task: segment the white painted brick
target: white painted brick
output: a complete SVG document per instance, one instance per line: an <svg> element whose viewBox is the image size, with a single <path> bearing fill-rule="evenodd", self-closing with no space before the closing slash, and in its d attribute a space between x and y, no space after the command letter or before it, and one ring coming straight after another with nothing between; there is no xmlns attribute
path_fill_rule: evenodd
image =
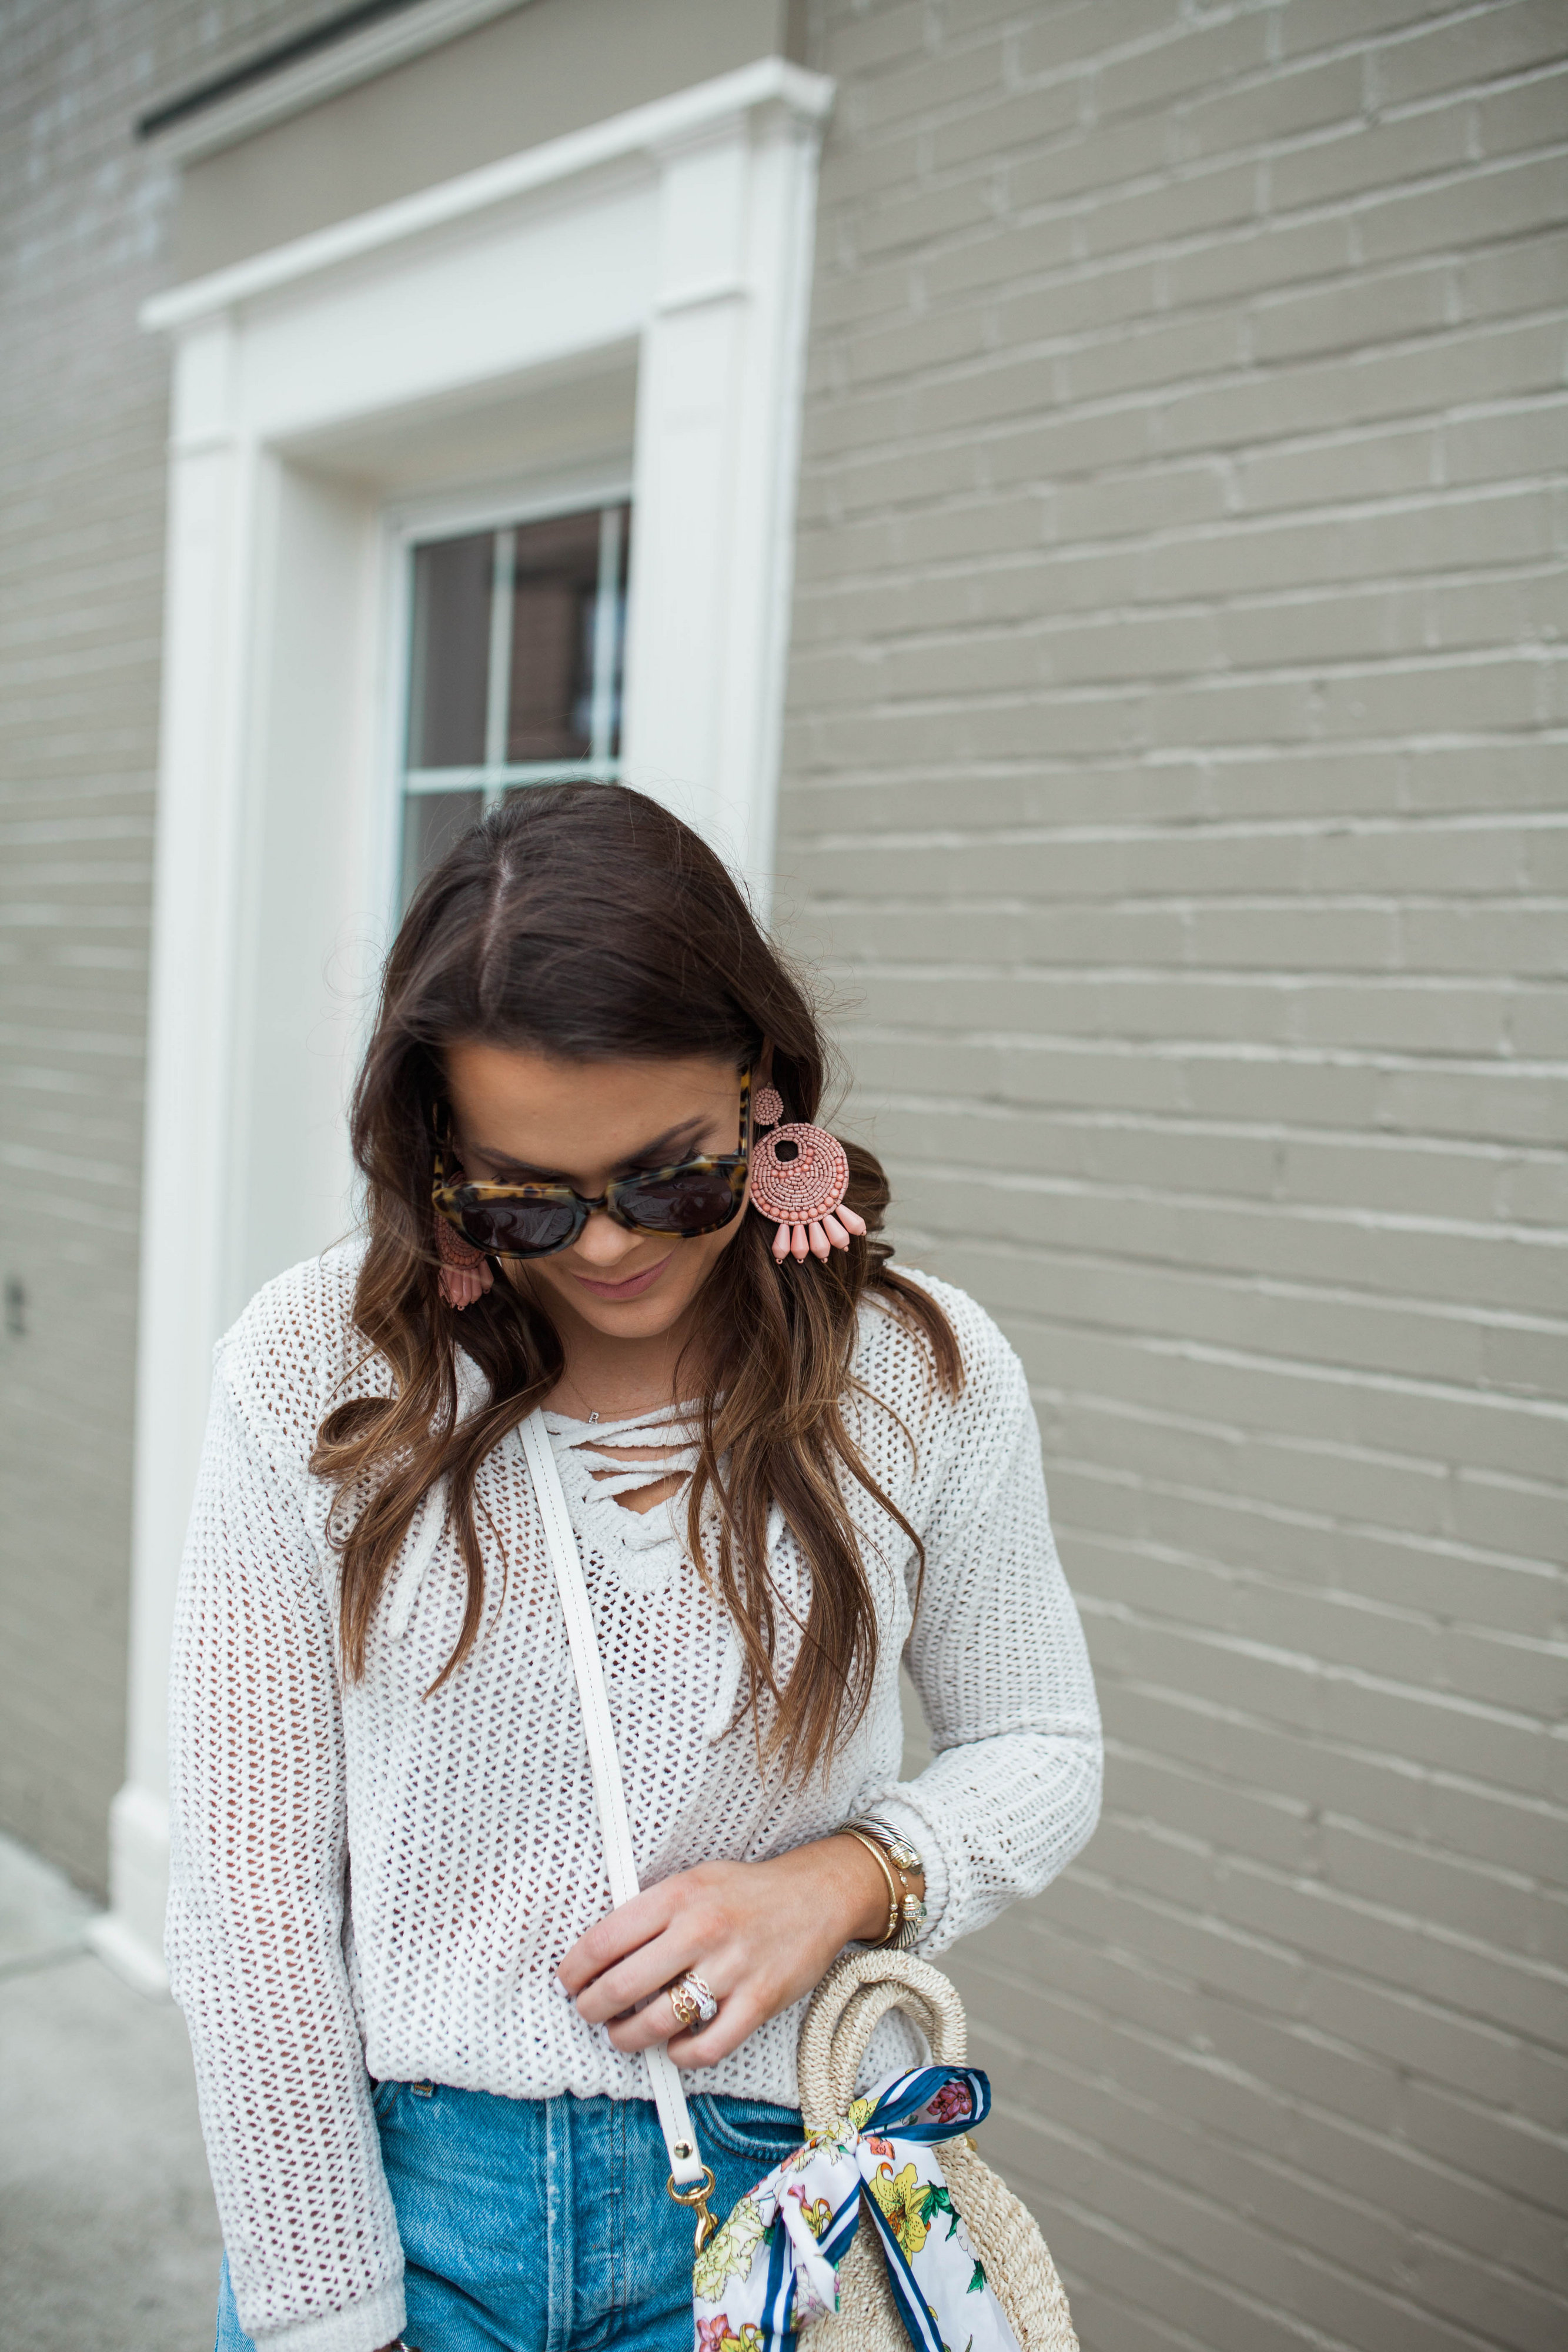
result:
<svg viewBox="0 0 1568 2352"><path fill-rule="evenodd" d="M1429 414L1434 369L1439 371L1456 405L1560 390L1563 372L1560 324L1544 322L1506 326L1490 331L1452 332L1417 349L1353 354L1349 363L1340 360L1192 392L1178 388L1161 411L1158 422L1161 445L1171 450L1203 447L1229 449L1289 435Z"/></svg>
<svg viewBox="0 0 1568 2352"><path fill-rule="evenodd" d="M1265 209L1260 168L1250 163L1224 163L1216 168L1196 169L1160 186L1122 195L1113 194L1090 207L1083 217L1082 237L1086 251L1095 258L1148 246L1160 249L1209 229L1230 228L1257 219ZM1028 188L1019 188L1023 201L1029 201Z"/></svg>
<svg viewBox="0 0 1568 2352"><path fill-rule="evenodd" d="M1009 11L1021 20L1017 49L1019 72L1030 79L1083 67L1106 53L1113 54L1152 38L1166 37L1175 30L1181 16L1177 0L1066 0L1066 5L1045 8L1024 8Z"/></svg>
<svg viewBox="0 0 1568 2352"><path fill-rule="evenodd" d="M173 176L131 136L131 117L157 90L197 79L319 12L299 1L131 0L115 9L12 11L0 87L0 193L12 253L0 299L0 341L23 361L0 380L0 1268L26 1286L26 1336L0 1336L0 1825L37 1845L89 1886L103 1887L108 1802L123 1776L130 1491L142 1057L161 616L167 356L135 323L139 301L168 280ZM73 1208L68 1226L59 1220L62 1181Z"/></svg>
<svg viewBox="0 0 1568 2352"><path fill-rule="evenodd" d="M1521 148L1561 144L1568 120L1568 68L1563 65L1560 38L1555 50L1546 51L1545 69L1475 102L1472 114L1479 152L1489 157L1511 152Z"/></svg>
<svg viewBox="0 0 1568 2352"><path fill-rule="evenodd" d="M984 346L984 324L975 312L942 312L898 320L852 339L848 346L852 374L857 383L903 376L913 368L939 366L973 358Z"/></svg>
<svg viewBox="0 0 1568 2352"><path fill-rule="evenodd" d="M1386 189L1453 185L1453 174L1466 165L1470 152L1471 116L1469 108L1454 105L1408 117L1349 125L1327 137L1287 149L1270 159L1267 173L1269 209L1277 215L1326 205L1341 197L1364 198ZM1359 208L1350 216L1359 231ZM1431 249L1441 249L1441 240L1433 239Z"/></svg>
<svg viewBox="0 0 1568 2352"><path fill-rule="evenodd" d="M1265 362L1324 351L1353 351L1443 327L1450 321L1454 293L1452 265L1422 261L1408 268L1367 277L1354 290L1337 286L1258 302L1253 310L1252 347L1255 357Z"/></svg>
<svg viewBox="0 0 1568 2352"><path fill-rule="evenodd" d="M1535 11L1414 0L1206 10L1020 5L1006 13L1012 86L995 96L989 218L900 248L952 355L910 364L874 449L826 377L807 421L807 478L841 477L857 520L897 517L936 465L925 554L908 537L811 548L797 642L832 648L831 697L796 671L782 854L793 933L825 961L859 1091L848 1116L891 1160L901 1248L971 1287L1008 1325L1036 1388L1060 1542L1082 1599L1112 1743L1105 1829L1069 1878L958 1957L979 2043L1009 2086L992 2145L1034 2196L1068 2271L1086 2347L1544 2346L1561 2336L1568 2288L1542 2153L1563 2123L1557 1937L1568 1793L1563 1691L1564 1087L1563 797L1564 267L1556 180L1564 40ZM932 88L907 198L952 197L987 165L983 96L944 103ZM821 0L815 51L828 68L854 10ZM1035 79L1056 94L1061 127L1029 132ZM1037 546L1012 509L1023 489L1039 498ZM962 38L957 9L931 16L933 41Z"/></svg>
<svg viewBox="0 0 1568 2352"><path fill-rule="evenodd" d="M1479 320L1521 313L1560 310L1568 293L1568 236L1559 230L1544 236L1527 236L1512 246L1492 249L1480 257L1467 253L1458 258L1455 274L1456 298L1459 316Z"/></svg>
<svg viewBox="0 0 1568 2352"><path fill-rule="evenodd" d="M858 79L894 65L902 65L925 48L929 16L923 0L902 0L901 4L847 16L834 30L840 73Z"/></svg>
<svg viewBox="0 0 1568 2352"><path fill-rule="evenodd" d="M1099 65L1093 78L1093 101L1098 118L1109 121L1121 113L1166 108L1188 92L1215 86L1263 67L1268 60L1269 25L1263 10L1237 10L1205 26L1196 27L1188 22L1174 25L1166 39Z"/></svg>
<svg viewBox="0 0 1568 2352"><path fill-rule="evenodd" d="M1287 58L1322 49L1368 44L1375 36L1421 24L1422 20L1450 16L1453 11L1448 0L1357 0L1354 28L1348 27L1341 0L1290 0L1281 13L1281 50Z"/></svg>
<svg viewBox="0 0 1568 2352"><path fill-rule="evenodd" d="M999 289L993 306L995 341L1001 345L1062 340L1083 330L1115 325L1151 317L1163 304L1163 275L1153 260L1140 258L1125 266L1051 271L1045 281L1017 294Z"/></svg>
<svg viewBox="0 0 1568 2352"><path fill-rule="evenodd" d="M925 300L936 303L975 296L992 301L1007 299L1016 286L1075 263L1074 238L1071 224L1064 218L1046 215L1020 224L995 220L985 232L957 245L911 257L907 265ZM1019 339L1016 334L1007 337L1009 344ZM1152 289L1145 264L1145 283Z"/></svg>
<svg viewBox="0 0 1568 2352"><path fill-rule="evenodd" d="M1176 115L1176 142L1183 155L1227 153L1360 118L1364 105L1366 75L1364 53L1354 50L1325 62L1312 62L1294 70L1272 70L1263 79L1232 89L1222 84L1218 91L1181 107Z"/></svg>
<svg viewBox="0 0 1568 2352"><path fill-rule="evenodd" d="M942 122L930 133L930 153L934 166L938 172L978 163L988 163L1012 149L1035 147L1051 135L1078 123L1082 103L1080 90L1072 84L1062 82L1038 88L970 110L956 119ZM939 82L946 80L946 69L939 63L936 68Z"/></svg>
<svg viewBox="0 0 1568 2352"><path fill-rule="evenodd" d="M1563 28L1561 15L1551 0L1502 0L1483 11L1459 11L1448 20L1378 47L1374 53L1375 88L1379 103L1389 106L1491 80L1563 58Z"/></svg>
<svg viewBox="0 0 1568 2352"><path fill-rule="evenodd" d="M981 183L966 181L910 195L905 190L862 217L856 232L860 251L880 257L918 249L929 241L975 230L995 217L989 193Z"/></svg>
<svg viewBox="0 0 1568 2352"><path fill-rule="evenodd" d="M1036 206L1062 206L1075 197L1101 203L1111 188L1169 170L1172 161L1167 126L1164 119L1155 115L1107 123L1093 120L1078 131L1044 142L1035 153L1006 160L999 173L1009 211L1026 213ZM1083 207L1076 205L1071 212L1062 209L1058 217L1076 227Z"/></svg>
<svg viewBox="0 0 1568 2352"><path fill-rule="evenodd" d="M1227 373L1240 365L1245 356L1241 322L1231 317L1206 315L1173 322L1157 321L1084 344L1067 357L1059 373L1064 400L1090 401L1150 385L1165 386L1186 380Z"/></svg>
<svg viewBox="0 0 1568 2352"><path fill-rule="evenodd" d="M1370 200L1358 212L1356 232L1370 260L1482 244L1497 238L1530 234L1568 219L1568 155L1557 153L1506 161L1472 174L1456 175L1441 187L1390 194L1383 201Z"/></svg>
<svg viewBox="0 0 1568 2352"><path fill-rule="evenodd" d="M1003 104L1005 50L998 37L963 47L951 47L900 63L862 83L857 112L869 132L874 133L890 124L933 114L948 115L984 94Z"/></svg>

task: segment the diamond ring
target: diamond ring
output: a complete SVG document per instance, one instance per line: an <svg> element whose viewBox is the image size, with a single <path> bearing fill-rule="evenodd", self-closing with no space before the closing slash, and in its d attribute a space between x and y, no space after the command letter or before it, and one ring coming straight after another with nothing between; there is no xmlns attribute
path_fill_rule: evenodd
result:
<svg viewBox="0 0 1568 2352"><path fill-rule="evenodd" d="M665 1988L680 2026L687 2032L695 2032L707 2025L717 2015L719 2004L706 1980L694 1970L687 1970Z"/></svg>

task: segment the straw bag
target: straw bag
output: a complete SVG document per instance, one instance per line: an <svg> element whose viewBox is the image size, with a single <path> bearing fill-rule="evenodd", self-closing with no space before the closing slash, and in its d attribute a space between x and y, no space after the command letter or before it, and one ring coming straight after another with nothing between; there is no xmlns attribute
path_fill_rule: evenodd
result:
<svg viewBox="0 0 1568 2352"><path fill-rule="evenodd" d="M872 1949L844 1956L831 1967L812 1998L799 2037L798 2070L802 2116L808 2130L825 2130L847 2112L873 2029L890 2010L899 2009L911 2018L929 2044L934 2063L961 2064L967 2057L967 2021L961 2000L950 1980L933 1966L904 1951ZM941 2143L938 2158L952 2198L1015 2335L1026 2352L1079 2352L1067 2300L1042 2235L1031 2215L965 2137ZM877 2232L861 2227L838 2271L839 2311L810 2324L801 2338L810 2352L909 2352L909 2337L894 2301Z"/></svg>

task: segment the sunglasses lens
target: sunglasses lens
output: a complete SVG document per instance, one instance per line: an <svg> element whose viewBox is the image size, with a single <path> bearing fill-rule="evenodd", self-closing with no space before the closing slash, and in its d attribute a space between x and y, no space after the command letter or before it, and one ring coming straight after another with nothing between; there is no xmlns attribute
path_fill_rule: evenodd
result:
<svg viewBox="0 0 1568 2352"><path fill-rule="evenodd" d="M740 1202L724 1171L695 1171L665 1177L637 1180L620 1187L617 1197L621 1209L638 1227L647 1231L690 1235L714 1231L728 1223L737 1213Z"/></svg>
<svg viewBox="0 0 1568 2352"><path fill-rule="evenodd" d="M463 1211L463 1234L476 1247L488 1254L525 1256L550 1254L573 1240L580 1223L579 1213L570 1203L543 1201L502 1202L470 1206Z"/></svg>

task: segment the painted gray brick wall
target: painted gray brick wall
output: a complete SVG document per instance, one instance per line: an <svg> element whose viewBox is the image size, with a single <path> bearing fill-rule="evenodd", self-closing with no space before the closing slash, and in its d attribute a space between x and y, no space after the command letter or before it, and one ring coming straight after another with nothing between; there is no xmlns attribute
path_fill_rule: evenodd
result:
<svg viewBox="0 0 1568 2352"><path fill-rule="evenodd" d="M841 85L824 163L789 690L782 898L799 947L826 955L857 1088L853 1122L891 1160L906 1254L977 1291L1015 1339L1035 1385L1061 1545L1096 1654L1111 1749L1104 1824L1064 1882L964 1948L959 1969L1005 2108L990 2144L1046 2218L1091 2352L1560 2347L1565 2338L1564 1794L1564 722L1568 16L1559 5L1345 0L1201 6L1164 0L816 0L809 54Z"/></svg>
<svg viewBox="0 0 1568 2352"><path fill-rule="evenodd" d="M133 117L154 100L330 9L252 0L14 0L0 12L0 1276L19 1286L0 1325L0 1824L100 1890L106 1867L106 1810L123 1771L141 1115L161 619L168 355L135 327L138 302L171 276L172 176L131 138Z"/></svg>

